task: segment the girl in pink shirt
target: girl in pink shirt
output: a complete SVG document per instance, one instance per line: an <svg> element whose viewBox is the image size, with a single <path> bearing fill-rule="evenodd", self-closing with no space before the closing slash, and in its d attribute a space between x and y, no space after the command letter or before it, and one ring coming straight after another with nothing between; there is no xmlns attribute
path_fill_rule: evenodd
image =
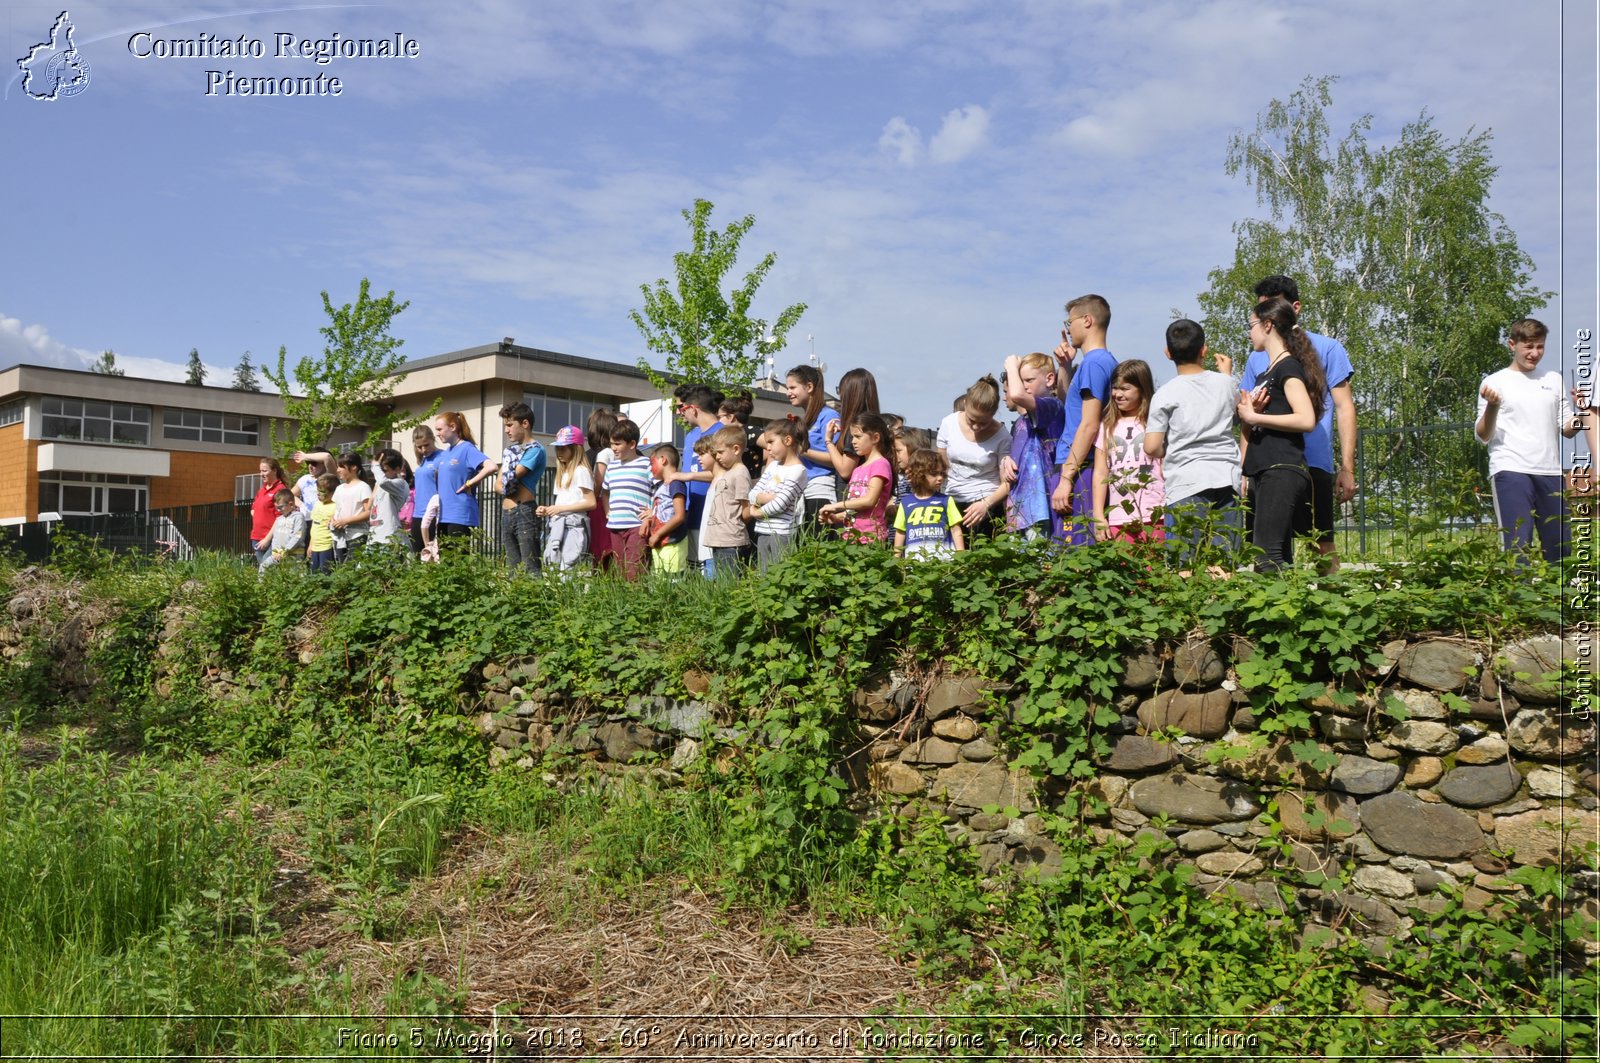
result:
<svg viewBox="0 0 1600 1063"><path fill-rule="evenodd" d="M819 515L823 522L834 525L846 525L842 535L848 542L885 543L889 536L886 513L895 480L895 469L890 456L892 435L885 420L878 413L864 412L857 415L849 427L853 449L862 459L851 474L845 499L824 506Z"/></svg>
<svg viewBox="0 0 1600 1063"><path fill-rule="evenodd" d="M1146 361L1134 359L1118 363L1110 379L1110 401L1102 421L1102 432L1096 448L1093 481L1093 518L1097 541L1120 539L1131 542L1162 541L1165 536L1161 511L1164 500L1161 460L1146 455L1144 437L1154 385L1151 371Z"/></svg>

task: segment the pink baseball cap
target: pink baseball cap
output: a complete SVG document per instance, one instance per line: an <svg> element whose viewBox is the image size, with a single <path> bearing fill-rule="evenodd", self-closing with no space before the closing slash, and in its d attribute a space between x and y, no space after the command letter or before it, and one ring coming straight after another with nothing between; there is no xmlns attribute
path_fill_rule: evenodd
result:
<svg viewBox="0 0 1600 1063"><path fill-rule="evenodd" d="M574 425L569 425L561 428L556 434L552 446L574 446L583 447L585 443L584 433L580 428Z"/></svg>

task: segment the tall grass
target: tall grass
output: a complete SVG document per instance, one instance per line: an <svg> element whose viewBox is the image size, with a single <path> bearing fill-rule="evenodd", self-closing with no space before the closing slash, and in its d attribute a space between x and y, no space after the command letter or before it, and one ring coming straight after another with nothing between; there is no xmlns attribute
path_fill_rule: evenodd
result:
<svg viewBox="0 0 1600 1063"><path fill-rule="evenodd" d="M4 912L4 933L0 935L0 1012L15 1015L138 1015L232 1009L261 990L262 967L231 957L223 963L214 945L229 934L249 939L259 930L269 854L253 839L248 809L232 804L221 786L197 771L194 762L164 767L140 757L118 763L66 739L39 765L25 764L17 736L0 732L0 912ZM206 1038L195 1023L42 1019L7 1021L7 1051L92 1052L112 1044L142 1051L169 1052Z"/></svg>
<svg viewBox="0 0 1600 1063"><path fill-rule="evenodd" d="M250 814L251 803L230 771L192 759L163 764L141 757L118 761L65 738L54 749L30 749L30 763L15 732L0 730L0 1015L4 1015L7 1056L89 1057L325 1053L336 1046L339 1020L280 1022L270 1017L282 1012L343 1014L367 1009L336 972L296 971L267 913L275 856ZM386 1004L396 1014L434 1011L450 989L438 984L400 983ZM367 1032L399 1032L401 1047L345 1045L341 1055L404 1054L411 1022L363 1024Z"/></svg>
<svg viewBox="0 0 1600 1063"><path fill-rule="evenodd" d="M7 857L0 865L0 906L12 927L5 944L7 958L69 942L109 954L157 927L176 902L210 889L249 889L254 868L250 867L247 811L225 816L226 798L218 786L138 757L115 765L106 753L89 753L76 744L65 744L51 760L30 770L22 762L16 737L0 736L0 849Z"/></svg>

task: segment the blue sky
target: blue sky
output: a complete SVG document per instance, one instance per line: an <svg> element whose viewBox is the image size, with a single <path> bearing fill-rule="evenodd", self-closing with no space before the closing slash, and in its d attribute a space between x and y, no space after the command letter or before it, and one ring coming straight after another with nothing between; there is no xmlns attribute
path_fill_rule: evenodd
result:
<svg viewBox="0 0 1600 1063"><path fill-rule="evenodd" d="M92 81L81 94L47 103L25 98L14 61L47 34L61 8L17 0L6 7L0 231L11 251L0 268L0 365L24 361L80 367L107 347L132 374L178 378L193 346L223 384L245 349L259 362L320 351L321 290L348 302L363 276L412 303L395 328L412 359L499 340L632 363L644 350L627 312L640 304L639 284L666 275L687 234L678 212L703 195L723 221L754 212L746 266L768 249L779 257L755 309L769 318L795 300L810 304L778 368L804 360L813 343L831 382L854 365L874 370L887 407L931 425L956 393L1007 355L1051 346L1066 297L1097 290L1113 303L1112 349L1122 357L1160 358L1161 332L1174 309L1193 313L1208 270L1231 257L1233 220L1259 214L1249 187L1222 171L1227 138L1308 75L1337 74L1333 130L1370 111L1374 143L1388 143L1426 108L1449 139L1491 128L1500 173L1492 200L1538 265L1538 282L1564 293L1543 315L1562 336L1595 323L1594 5L1461 0L1409 3L1072 3L663 2L392 4L272 10L246 5L74 4L69 10ZM417 59L272 59L277 33L368 38L405 34L421 49ZM250 76L339 76L341 97L263 98L206 96L208 68ZM143 29L160 38L261 38L267 59L135 58L128 38Z"/></svg>

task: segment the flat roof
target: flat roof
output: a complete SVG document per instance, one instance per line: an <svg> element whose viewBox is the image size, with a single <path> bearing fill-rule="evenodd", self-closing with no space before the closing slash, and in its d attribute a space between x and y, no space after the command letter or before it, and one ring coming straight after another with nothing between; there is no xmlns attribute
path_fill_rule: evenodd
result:
<svg viewBox="0 0 1600 1063"><path fill-rule="evenodd" d="M29 394L51 395L117 404L136 404L254 414L281 418L285 416L282 397L276 390L253 392L212 385L196 385L152 378L102 374L93 371L20 363L0 371L0 399Z"/></svg>
<svg viewBox="0 0 1600 1063"><path fill-rule="evenodd" d="M463 362L472 359L486 357L511 357L573 368L600 372L643 381L649 381L648 375L635 364L627 364L502 342L477 346L406 362L402 368L405 373ZM752 390L770 395L786 395L784 389L762 386L759 381L751 383Z"/></svg>
<svg viewBox="0 0 1600 1063"><path fill-rule="evenodd" d="M243 391L229 387L124 375L120 376L20 362L0 371L0 401L13 395L50 393L111 402L193 407L285 417L281 397L275 390ZM464 363L483 358L510 358L593 372L648 383L649 378L639 366L502 342L476 346L404 362L400 370L403 374ZM785 390L756 381L751 384L752 393L764 397L785 397Z"/></svg>

